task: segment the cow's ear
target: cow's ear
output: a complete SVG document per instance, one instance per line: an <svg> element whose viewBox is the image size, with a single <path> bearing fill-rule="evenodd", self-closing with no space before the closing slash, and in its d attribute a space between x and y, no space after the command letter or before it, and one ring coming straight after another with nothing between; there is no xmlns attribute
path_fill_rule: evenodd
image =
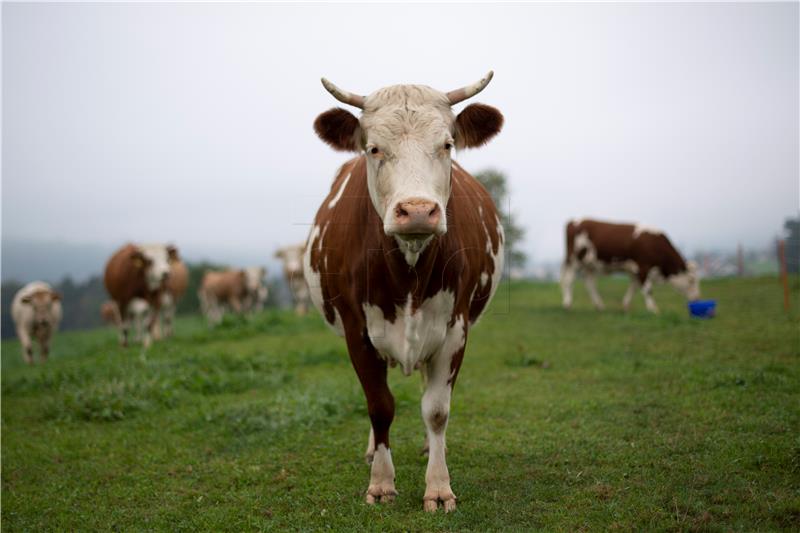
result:
<svg viewBox="0 0 800 533"><path fill-rule="evenodd" d="M55 291L51 291L50 296L51 294L51 300L52 302L56 302L61 301L62 297L61 294Z"/></svg>
<svg viewBox="0 0 800 533"><path fill-rule="evenodd" d="M361 146L361 131L360 124L357 118L349 112L341 108L333 108L317 116L314 125L314 130L321 139L335 149L342 151L351 151L358 152Z"/></svg>
<svg viewBox="0 0 800 533"><path fill-rule="evenodd" d="M31 304L32 302L32 296L29 295L22 298L21 301L24 304Z"/></svg>
<svg viewBox="0 0 800 533"><path fill-rule="evenodd" d="M504 118L500 111L493 107L484 104L474 103L463 109L457 116L455 126L455 142L458 149L478 147L486 143L502 129Z"/></svg>
<svg viewBox="0 0 800 533"><path fill-rule="evenodd" d="M179 257L177 248L173 245L168 245L167 247L168 259L170 262L174 262L179 260Z"/></svg>
<svg viewBox="0 0 800 533"><path fill-rule="evenodd" d="M282 259L284 255L284 250L282 249L280 249L275 252L274 257L278 259Z"/></svg>

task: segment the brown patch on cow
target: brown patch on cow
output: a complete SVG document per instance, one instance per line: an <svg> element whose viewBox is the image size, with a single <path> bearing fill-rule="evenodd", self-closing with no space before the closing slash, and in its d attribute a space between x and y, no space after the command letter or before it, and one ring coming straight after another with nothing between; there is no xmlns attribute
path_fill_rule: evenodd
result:
<svg viewBox="0 0 800 533"><path fill-rule="evenodd" d="M502 113L497 109L488 105L475 103L466 107L458 114L455 124L455 135L456 145L459 149L478 147L485 144L501 131L504 121Z"/></svg>
<svg viewBox="0 0 800 533"><path fill-rule="evenodd" d="M212 296L217 303L229 305L238 313L241 309L242 300L247 296L247 277L245 271L236 269L224 271L206 271L202 279L200 290L208 296Z"/></svg>
<svg viewBox="0 0 800 533"><path fill-rule="evenodd" d="M317 117L314 123L314 129L317 134L322 140L333 148L340 151L356 151L360 148L359 137L360 125L358 119L349 112L341 108L333 108L324 112Z"/></svg>

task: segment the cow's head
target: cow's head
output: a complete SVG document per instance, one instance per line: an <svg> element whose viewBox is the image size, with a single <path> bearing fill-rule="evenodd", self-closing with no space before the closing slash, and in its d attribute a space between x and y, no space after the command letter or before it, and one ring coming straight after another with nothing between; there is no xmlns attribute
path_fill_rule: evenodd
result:
<svg viewBox="0 0 800 533"><path fill-rule="evenodd" d="M362 152L366 155L368 188L373 206L382 220L384 233L394 237L406 254L418 254L435 235L443 235L447 230L445 210L451 192L452 150L481 146L499 132L503 123L503 116L497 109L483 104L471 104L455 115L450 107L484 90L494 74L490 72L475 84L445 93L420 85L397 85L380 89L365 97L343 91L323 77L322 84L339 101L363 109L361 117L357 118L344 109L335 108L321 114L314 123L315 130L321 139L337 150Z"/></svg>
<svg viewBox="0 0 800 533"><path fill-rule="evenodd" d="M54 291L46 289L41 289L27 295L21 299L21 302L31 308L33 312L33 327L39 330L48 329L53 327L56 320L54 309L57 304L60 305L61 295Z"/></svg>
<svg viewBox="0 0 800 533"><path fill-rule="evenodd" d="M171 264L179 259L178 252L175 246L171 245L157 244L146 244L137 246L132 258L134 267L142 271L144 275L147 287L151 291L155 291L162 287L166 281L170 273Z"/></svg>
<svg viewBox="0 0 800 533"><path fill-rule="evenodd" d="M699 275L697 265L694 261L687 261L685 270L667 278L670 284L677 290L683 294L690 302L700 298Z"/></svg>
<svg viewBox="0 0 800 533"><path fill-rule="evenodd" d="M305 248L304 244L288 246L278 249L275 253L275 257L282 260L284 269L284 272L287 276L302 275L303 271L303 256Z"/></svg>
<svg viewBox="0 0 800 533"><path fill-rule="evenodd" d="M248 267L244 269L246 277L246 285L248 292L255 294L263 284L266 271L263 267Z"/></svg>

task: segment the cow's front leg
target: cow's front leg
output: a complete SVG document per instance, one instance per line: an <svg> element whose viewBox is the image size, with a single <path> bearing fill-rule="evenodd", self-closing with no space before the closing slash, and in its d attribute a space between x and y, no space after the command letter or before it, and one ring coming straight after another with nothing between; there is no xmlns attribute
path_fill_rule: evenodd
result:
<svg viewBox="0 0 800 533"><path fill-rule="evenodd" d="M350 357L365 393L372 428L367 453L368 461L370 448L373 449L369 484L366 494L366 503L371 504L392 501L397 494L395 486L395 472L392 460L389 442L389 430L394 417L395 403L387 382L387 363L379 357L367 336L348 333L347 338Z"/></svg>
<svg viewBox="0 0 800 533"><path fill-rule="evenodd" d="M460 366L466 337L459 331L456 335L462 338L454 343L445 342L445 349L434 356L423 369L426 384L422 399L422 416L426 427L428 450L428 461L426 473L426 488L424 496L424 509L429 512L436 512L440 501L446 513L456 509L456 497L451 488L449 473L446 462L446 432L449 416L452 388ZM447 337L453 335L456 330L461 329L456 326ZM446 353L447 349L453 350L455 344L456 352Z"/></svg>
<svg viewBox="0 0 800 533"><path fill-rule="evenodd" d="M649 311L655 314L659 313L659 310L652 295L652 291L653 285L652 280L648 279L642 286L642 293L645 301L646 307Z"/></svg>
<svg viewBox="0 0 800 533"><path fill-rule="evenodd" d="M635 278L631 278L630 283L623 298L622 305L624 311L628 311L630 309L630 305L633 297L635 293L636 287L638 283Z"/></svg>
<svg viewBox="0 0 800 533"><path fill-rule="evenodd" d="M585 284L593 304L597 310L604 310L604 304L597 289L596 284L596 280L594 272L586 272L585 277Z"/></svg>
<svg viewBox="0 0 800 533"><path fill-rule="evenodd" d="M17 326L17 335L22 349L24 361L29 365L34 364L33 353L33 347L32 340L27 328L23 326Z"/></svg>

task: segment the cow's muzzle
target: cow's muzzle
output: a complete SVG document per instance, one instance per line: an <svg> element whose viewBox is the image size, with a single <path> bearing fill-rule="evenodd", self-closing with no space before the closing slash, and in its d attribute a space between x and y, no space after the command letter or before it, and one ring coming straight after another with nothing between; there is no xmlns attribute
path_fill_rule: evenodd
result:
<svg viewBox="0 0 800 533"><path fill-rule="evenodd" d="M388 232L402 238L412 240L425 239L436 233L442 233L441 228L442 211L436 202L419 198L412 198L397 203L394 209L391 223Z"/></svg>

